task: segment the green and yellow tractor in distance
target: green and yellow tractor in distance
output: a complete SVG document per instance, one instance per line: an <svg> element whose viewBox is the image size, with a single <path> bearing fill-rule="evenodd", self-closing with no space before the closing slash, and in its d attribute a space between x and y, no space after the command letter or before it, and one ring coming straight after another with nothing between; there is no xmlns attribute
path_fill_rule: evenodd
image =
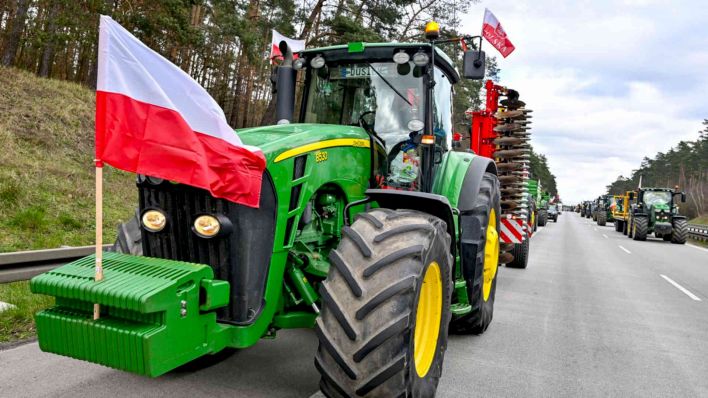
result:
<svg viewBox="0 0 708 398"><path fill-rule="evenodd" d="M612 216L614 220L614 225L615 231L620 232L626 235L627 233L627 223L629 215L629 211L631 203L630 197L633 197L634 195L633 191L628 191L621 195L613 195L616 205L612 209Z"/></svg>
<svg viewBox="0 0 708 398"><path fill-rule="evenodd" d="M250 208L211 196L207 191L149 176L137 175L139 198L139 244L143 256L105 252L103 281L93 281L94 257L88 257L33 278L31 291L56 297L56 305L35 315L40 349L155 378L202 356L214 355L227 348L248 348L263 338L273 338L281 328L314 328L320 343L313 360L321 376L320 388L327 397L433 397L442 371L449 330L464 334L483 334L492 320L499 257L500 194L495 161L469 152L452 151L452 87L461 80L450 58L437 46L448 40L438 40L432 28L425 43L356 43L304 50L295 61L285 44L282 49L285 59L277 71L277 125L236 130L243 143L261 148L268 163L263 175L259 208ZM464 52L464 78L481 79L484 73L484 53L480 51ZM296 73L303 74L299 113L294 110ZM93 303L101 304L100 320L92 320Z"/></svg>
<svg viewBox="0 0 708 398"><path fill-rule="evenodd" d="M688 236L688 223L686 217L679 214L679 207L673 198L680 196L682 203L686 201L686 194L677 189L665 188L638 188L636 192L630 192L629 200L637 200L630 206L627 236L635 240L644 241L648 235L653 233L655 237L678 244L685 244Z"/></svg>

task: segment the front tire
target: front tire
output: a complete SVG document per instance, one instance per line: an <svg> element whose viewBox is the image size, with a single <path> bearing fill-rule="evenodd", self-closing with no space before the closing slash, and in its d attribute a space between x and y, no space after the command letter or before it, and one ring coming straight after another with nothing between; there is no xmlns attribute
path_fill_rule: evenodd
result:
<svg viewBox="0 0 708 398"><path fill-rule="evenodd" d="M606 213L604 211L597 214L597 225L600 226L604 226L606 225L607 217Z"/></svg>
<svg viewBox="0 0 708 398"><path fill-rule="evenodd" d="M687 220L683 219L675 219L673 225L673 230L671 236L671 242L675 244L685 244L687 240L688 230L688 225Z"/></svg>
<svg viewBox="0 0 708 398"><path fill-rule="evenodd" d="M442 370L443 358L447 343L452 285L452 259L450 253L450 237L447 233L445 223L436 217L418 211L375 209L361 214L351 227L344 227L343 237L338 246L330 255L331 266L328 276L321 286L322 308L315 327L319 340L319 345L315 358L315 365L321 375L320 387L325 396L332 398L358 397L434 397Z"/></svg>
<svg viewBox="0 0 708 398"><path fill-rule="evenodd" d="M645 241L647 237L648 229L648 221L647 217L634 217L633 223L632 238L637 241Z"/></svg>
<svg viewBox="0 0 708 398"><path fill-rule="evenodd" d="M492 321L496 288L500 245L499 233L500 229L500 198L497 177L490 173L485 173L479 191L469 215L473 222L466 222L461 225L474 225L477 230L470 234L463 232L462 240L464 244L476 249L476 253L473 253L475 261L473 275L465 275L469 303L472 308L469 313L452 320L452 328L454 332L464 334L480 334L484 333Z"/></svg>

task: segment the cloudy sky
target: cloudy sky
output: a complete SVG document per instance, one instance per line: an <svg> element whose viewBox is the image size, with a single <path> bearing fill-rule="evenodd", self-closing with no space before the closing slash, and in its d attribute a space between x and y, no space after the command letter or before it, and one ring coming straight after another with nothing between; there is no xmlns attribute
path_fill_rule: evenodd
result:
<svg viewBox="0 0 708 398"><path fill-rule="evenodd" d="M605 187L619 175L627 176L638 167L644 155L652 157L659 151L665 151L682 140L696 140L703 119L708 117L708 1L664 1L642 0L608 1L567 1L533 0L482 1L463 20L464 32L476 34L480 32L485 6L496 15L517 49L504 60L485 42L486 52L497 55L501 72L500 84L520 91L521 97L534 112L532 143L536 151L547 155L552 173L556 176L561 197L566 204L593 198L605 192Z"/></svg>

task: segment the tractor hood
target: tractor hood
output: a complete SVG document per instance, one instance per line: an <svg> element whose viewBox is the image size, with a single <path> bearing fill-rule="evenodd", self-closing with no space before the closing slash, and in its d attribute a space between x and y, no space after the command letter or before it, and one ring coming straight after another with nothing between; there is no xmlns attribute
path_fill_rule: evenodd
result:
<svg viewBox="0 0 708 398"><path fill-rule="evenodd" d="M285 124L241 129L235 130L244 144L259 147L270 165L279 156L290 150L300 148L307 145L337 139L345 139L366 140L368 144L369 136L361 127L326 124Z"/></svg>
<svg viewBox="0 0 708 398"><path fill-rule="evenodd" d="M652 207L653 211L658 212L663 211L667 212L670 212L671 209L669 205L667 204L654 204L656 205L652 205Z"/></svg>

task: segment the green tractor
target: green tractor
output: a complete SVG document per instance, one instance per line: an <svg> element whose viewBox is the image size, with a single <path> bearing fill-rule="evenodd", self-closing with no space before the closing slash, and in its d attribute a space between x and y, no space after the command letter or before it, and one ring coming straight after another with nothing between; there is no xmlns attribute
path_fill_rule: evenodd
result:
<svg viewBox="0 0 708 398"><path fill-rule="evenodd" d="M539 197L537 201L538 215L538 226L544 226L547 224L549 217L549 210L550 194L547 192L543 192Z"/></svg>
<svg viewBox="0 0 708 398"><path fill-rule="evenodd" d="M635 240L641 241L646 240L648 235L654 233L656 237L677 244L685 244L688 236L688 223L686 217L679 215L679 208L674 200L675 196L680 196L682 203L686 201L686 194L677 189L663 188L640 188L635 192L629 192L629 201L634 200L636 194L636 201L632 204L629 212L628 231L627 236Z"/></svg>
<svg viewBox="0 0 708 398"><path fill-rule="evenodd" d="M103 281L92 280L94 258L88 257L33 278L31 291L56 297L56 305L36 315L40 349L152 377L204 356L214 355L227 348L248 348L263 338L273 338L281 328L314 328L320 343L313 361L321 376L320 388L327 397L433 397L442 371L449 330L459 333L483 334L492 320L499 257L500 197L495 161L469 152L452 151L452 93L460 78L450 58L435 45L445 41L431 36L426 43L354 43L303 51L296 61L284 45L285 62L277 69L277 125L235 131L245 144L261 147L268 164L263 175L259 208L250 208L211 196L207 191L139 174L139 236L134 239L142 249L142 256L105 252ZM481 79L484 73L484 52L467 50L464 55L464 78ZM294 111L296 72L305 74L299 114ZM101 305L100 319L92 320L93 303Z"/></svg>
<svg viewBox="0 0 708 398"><path fill-rule="evenodd" d="M605 226L608 221L614 223L613 209L619 204L616 197L612 195L603 195L598 198L596 213L596 221L598 226Z"/></svg>

